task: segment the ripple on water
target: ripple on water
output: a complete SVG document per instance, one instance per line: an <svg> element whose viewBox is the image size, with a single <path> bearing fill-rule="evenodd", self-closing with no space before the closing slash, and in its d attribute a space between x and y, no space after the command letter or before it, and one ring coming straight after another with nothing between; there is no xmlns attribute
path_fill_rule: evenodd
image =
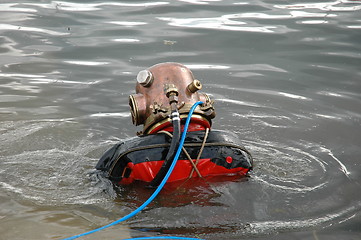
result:
<svg viewBox="0 0 361 240"><path fill-rule="evenodd" d="M1 130L1 148L2 160L0 164L2 170L1 185L4 190L21 195L21 199L26 199L34 201L38 203L55 204L74 204L78 203L85 204L89 204L97 202L104 202L109 196L103 194L104 191L113 190L104 184L107 183L93 176L90 180L89 175L92 170L97 159L86 156L99 149L99 144L93 145L88 141L93 135L89 134L84 137L82 132L78 131L79 124L73 121L48 121L31 121L3 122ZM83 139L79 143L78 139Z"/></svg>
<svg viewBox="0 0 361 240"><path fill-rule="evenodd" d="M245 236L274 233L281 231L297 231L317 226L325 226L335 221L343 221L353 216L361 207L361 202L355 202L351 203L342 197L342 190L336 190L342 180L349 176L349 172L341 160L334 156L331 150L319 144L308 142L290 142L289 145L273 142L258 140L260 141L244 141L247 147L253 155L255 162L255 169L250 178L223 182L199 181L196 186L192 185L189 189L184 186L159 196L156 206L148 208L139 220L135 220L130 224L134 228L147 228L153 231L176 234L207 234L207 239L217 239L217 234L223 234L227 232L233 236ZM132 191L132 201L139 200L136 191ZM177 203L172 205L172 201Z"/></svg>
<svg viewBox="0 0 361 240"><path fill-rule="evenodd" d="M254 176L254 179L272 187L290 191L303 192L312 191L324 187L327 183L327 163L319 157L310 153L310 149L298 148L294 146L289 146L273 142L265 141L259 141L255 142L248 142L251 146L251 151L257 157L256 166L257 172Z"/></svg>

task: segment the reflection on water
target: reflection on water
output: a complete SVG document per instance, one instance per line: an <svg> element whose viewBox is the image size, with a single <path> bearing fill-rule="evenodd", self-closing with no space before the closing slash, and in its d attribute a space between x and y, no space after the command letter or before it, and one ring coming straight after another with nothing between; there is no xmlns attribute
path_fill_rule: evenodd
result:
<svg viewBox="0 0 361 240"><path fill-rule="evenodd" d="M29 0L15 3L10 1L0 3L0 208L0 239L58 239L81 233L107 224L125 215L145 201L152 192L140 183L125 187L115 187L93 168L106 149L120 140L134 135L138 129L131 124L127 97L134 92L134 80L138 71L160 62L173 61L185 64L204 85L204 90L216 100L217 116L212 127L237 132L244 144L253 153L255 167L249 178L198 179L175 186L168 186L146 210L125 223L88 237L87 239L121 239L138 236L150 236L165 234L201 237L207 239L273 238L282 239L360 238L360 176L359 172L360 114L360 11L360 1L292 2L266 1L240 2L207 0L144 2L89 1L85 3L74 1L60 1L40 2Z"/></svg>

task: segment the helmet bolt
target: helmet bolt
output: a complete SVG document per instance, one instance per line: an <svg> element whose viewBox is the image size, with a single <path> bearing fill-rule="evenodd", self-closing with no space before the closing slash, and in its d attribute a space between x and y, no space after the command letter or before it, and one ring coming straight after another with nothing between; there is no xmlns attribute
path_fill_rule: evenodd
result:
<svg viewBox="0 0 361 240"><path fill-rule="evenodd" d="M154 78L153 77L152 73L150 71L146 70L143 70L139 72L137 76L137 82L144 87L149 87L152 83Z"/></svg>

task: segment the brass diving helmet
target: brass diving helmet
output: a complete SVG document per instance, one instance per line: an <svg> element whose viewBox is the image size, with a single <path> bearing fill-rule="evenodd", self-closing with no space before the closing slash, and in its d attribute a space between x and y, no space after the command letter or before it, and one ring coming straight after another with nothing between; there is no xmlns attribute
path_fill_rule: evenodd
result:
<svg viewBox="0 0 361 240"><path fill-rule="evenodd" d="M195 79L191 71L184 65L177 63L160 63L139 72L137 76L136 93L129 96L129 103L133 124L138 125L144 124L142 134L151 134L165 129L171 125L169 92L177 93L177 106L181 119L185 119L188 115L188 113L193 104L199 101L203 102L202 106L197 107L192 117L192 122L200 128L210 128L211 124L211 119L215 118L215 112L212 101L207 94L198 92L203 87L199 80Z"/></svg>

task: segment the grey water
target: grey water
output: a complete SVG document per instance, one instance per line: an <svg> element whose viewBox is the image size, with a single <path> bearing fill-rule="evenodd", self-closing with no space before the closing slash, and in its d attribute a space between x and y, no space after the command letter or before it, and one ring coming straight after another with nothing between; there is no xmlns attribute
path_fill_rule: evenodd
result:
<svg viewBox="0 0 361 240"><path fill-rule="evenodd" d="M361 158L361 2L354 0L319 1L311 0L281 1L277 0L233 1L208 0L150 1L39 1L31 0L0 2L0 239L59 239L82 233L107 224L131 212L150 196L151 190L138 186L114 188L109 181L94 174L94 166L104 151L120 140L133 136L141 129L132 125L128 104L128 96L134 92L135 78L139 71L161 62L179 62L189 67L215 101L217 115L213 122L213 128L236 132L253 155L256 166L248 179L208 182L197 179L175 190L164 190L147 209L125 222L82 239L123 239L133 237L168 236L197 237L207 239L361 239Z"/></svg>

